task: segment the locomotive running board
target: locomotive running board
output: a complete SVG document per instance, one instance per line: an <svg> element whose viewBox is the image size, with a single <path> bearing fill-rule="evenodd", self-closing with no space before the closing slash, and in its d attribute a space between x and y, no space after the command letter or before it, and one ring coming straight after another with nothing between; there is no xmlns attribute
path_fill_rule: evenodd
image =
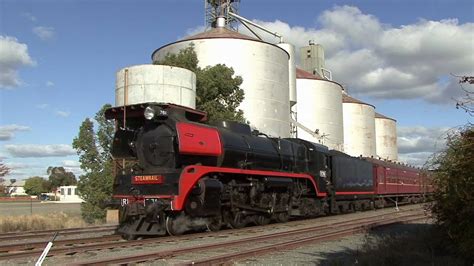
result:
<svg viewBox="0 0 474 266"><path fill-rule="evenodd" d="M184 168L179 179L179 194L175 196L171 203L172 210L177 211L181 211L183 208L187 198L190 192L196 184L198 180L207 175L221 173L228 174L247 175L271 177L294 178L309 180L313 185L316 192L316 197L324 197L328 194L325 192L320 192L320 191L313 177L307 174L281 172L258 170L253 170L229 168L205 166L192 165Z"/></svg>

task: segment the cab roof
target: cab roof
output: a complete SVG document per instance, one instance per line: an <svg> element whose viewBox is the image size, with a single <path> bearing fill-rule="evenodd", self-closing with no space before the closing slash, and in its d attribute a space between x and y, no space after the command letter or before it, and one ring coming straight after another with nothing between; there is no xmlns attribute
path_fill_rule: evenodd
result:
<svg viewBox="0 0 474 266"><path fill-rule="evenodd" d="M148 103L143 103L125 106L126 111L126 115L128 118L137 117L143 117L143 113L146 108L152 106L160 107L169 112L184 116L188 120L198 122L202 122L207 120L207 113L184 106L174 104L170 103L164 103L150 102ZM124 106L118 106L110 108L105 111L105 119L123 119L124 113Z"/></svg>

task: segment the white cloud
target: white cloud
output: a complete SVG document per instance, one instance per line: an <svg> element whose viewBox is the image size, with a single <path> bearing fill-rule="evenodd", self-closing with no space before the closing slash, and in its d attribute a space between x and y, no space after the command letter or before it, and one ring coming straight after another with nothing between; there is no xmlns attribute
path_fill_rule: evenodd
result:
<svg viewBox="0 0 474 266"><path fill-rule="evenodd" d="M340 7L336 7L332 10L325 10L318 19L322 25L323 28L335 35L338 35L345 40L346 45L352 41L354 45L361 46L366 46L370 45L376 41L377 37L383 30L383 25L379 22L377 18L369 14L363 14L357 7L349 6L344 6Z"/></svg>
<svg viewBox="0 0 474 266"><path fill-rule="evenodd" d="M33 33L37 35L43 41L52 39L55 35L55 32L53 27L38 26L33 28Z"/></svg>
<svg viewBox="0 0 474 266"><path fill-rule="evenodd" d="M334 34L333 30L322 28L323 29L307 28L296 26L292 27L286 23L279 20L272 22L268 22L257 20L253 21L269 29L278 33L284 37L284 41L291 43L298 48L307 45L309 40L316 40L320 43L325 43L325 52L331 54L344 48L345 41L343 36ZM260 37L269 42L275 43L278 39L258 29L253 29ZM244 34L254 37L255 36L243 26L239 26L239 31ZM299 62L299 55L297 59ZM297 54L299 53L297 49Z"/></svg>
<svg viewBox="0 0 474 266"><path fill-rule="evenodd" d="M70 160L65 160L63 161L62 162L62 166L68 171L73 172L76 177L78 177L84 174L84 171L80 168L80 164L78 161Z"/></svg>
<svg viewBox="0 0 474 266"><path fill-rule="evenodd" d="M0 141L5 141L10 140L13 138L14 138L16 132L23 131L28 131L31 129L27 126L25 126L13 124L11 125L0 126Z"/></svg>
<svg viewBox="0 0 474 266"><path fill-rule="evenodd" d="M35 106L37 107L35 108L41 109L45 109L50 105L46 104L39 104Z"/></svg>
<svg viewBox="0 0 474 266"><path fill-rule="evenodd" d="M28 169L34 167L39 167L37 166L39 165L30 163L12 162L6 162L5 165L9 168L13 170L20 169Z"/></svg>
<svg viewBox="0 0 474 266"><path fill-rule="evenodd" d="M399 154L399 161L418 167L428 167L427 162L433 156L433 152L417 152L419 153Z"/></svg>
<svg viewBox="0 0 474 266"><path fill-rule="evenodd" d="M62 162L62 166L67 167L79 167L80 165L81 164L77 161L71 160L65 160L63 161Z"/></svg>
<svg viewBox="0 0 474 266"><path fill-rule="evenodd" d="M22 13L22 16L33 22L36 22L37 20L37 18L33 15L31 13L25 12L26 13Z"/></svg>
<svg viewBox="0 0 474 266"><path fill-rule="evenodd" d="M277 20L273 22L255 21L265 27L283 35L285 40L295 45L297 49L308 44L308 40L312 40L323 45L325 49L326 67L332 71L335 80L349 87L350 92L372 97L387 99L407 99L420 98L433 103L452 103L451 98L460 95L460 89L456 84L456 78L452 77L450 73L458 75L471 75L474 64L474 48L473 44L474 28L474 23L465 23L461 24L455 19L447 19L438 21L420 20L414 24L395 26L384 24L375 16L361 12L357 7L347 6L337 6L332 9L322 12L317 18L319 27L307 28L296 26L291 26L287 23ZM275 42L276 40L267 34L260 34L267 41ZM247 30L241 27L241 32L251 35Z"/></svg>
<svg viewBox="0 0 474 266"><path fill-rule="evenodd" d="M47 81L46 84L47 87L53 87L55 85L54 82L51 81Z"/></svg>
<svg viewBox="0 0 474 266"><path fill-rule="evenodd" d="M12 144L10 145L5 145L5 149L14 157L24 158L31 157L58 157L71 155L75 155L76 151L70 146L72 145L60 144L43 145L35 144Z"/></svg>
<svg viewBox="0 0 474 266"><path fill-rule="evenodd" d="M5 88L11 88L19 86L21 84L21 80L18 76L18 72L20 68L28 66L32 66L36 65L35 61L31 58L28 52L28 45L21 43L19 43L17 39L13 37L0 35L0 89Z"/></svg>
<svg viewBox="0 0 474 266"><path fill-rule="evenodd" d="M61 117L68 117L70 114L71 113L66 111L62 111L58 110L60 111L56 111L56 115L60 116Z"/></svg>
<svg viewBox="0 0 474 266"><path fill-rule="evenodd" d="M446 142L446 136L451 129L446 127L437 127L431 128L419 126L413 127L398 127L397 131L398 137L399 159L400 161L405 162L419 166L423 166L427 159L435 153L445 148Z"/></svg>
<svg viewBox="0 0 474 266"><path fill-rule="evenodd" d="M10 171L7 176L9 178L5 178L6 180L11 179L15 179L20 180L26 178L27 174L28 173L23 170L25 169L14 169Z"/></svg>

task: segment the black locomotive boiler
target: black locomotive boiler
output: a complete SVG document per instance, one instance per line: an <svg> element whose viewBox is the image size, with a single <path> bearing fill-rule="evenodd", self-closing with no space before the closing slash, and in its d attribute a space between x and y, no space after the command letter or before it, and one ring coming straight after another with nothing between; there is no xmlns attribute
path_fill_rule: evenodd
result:
<svg viewBox="0 0 474 266"><path fill-rule="evenodd" d="M113 196L119 206L119 233L128 238L143 236L175 235L194 229L218 230L224 226L239 228L251 223L261 225L274 221L285 222L291 217L312 217L324 214L366 209L385 205L390 197L414 197L422 193L381 195L377 194L378 179L374 170L377 165L374 161L351 157L341 152L333 151L322 145L295 138L273 138L250 128L247 124L223 121L210 125L204 124L206 113L173 104L147 103L107 109L106 119L115 119L118 125L113 142L112 153L115 160L121 163L113 184Z"/></svg>

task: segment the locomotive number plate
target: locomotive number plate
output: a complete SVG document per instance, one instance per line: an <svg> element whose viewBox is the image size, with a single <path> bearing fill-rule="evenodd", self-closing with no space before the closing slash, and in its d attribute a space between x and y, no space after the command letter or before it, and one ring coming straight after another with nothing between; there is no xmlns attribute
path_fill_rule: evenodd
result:
<svg viewBox="0 0 474 266"><path fill-rule="evenodd" d="M160 175L145 175L141 176L132 176L131 183L134 184L162 184L164 181L164 176Z"/></svg>

